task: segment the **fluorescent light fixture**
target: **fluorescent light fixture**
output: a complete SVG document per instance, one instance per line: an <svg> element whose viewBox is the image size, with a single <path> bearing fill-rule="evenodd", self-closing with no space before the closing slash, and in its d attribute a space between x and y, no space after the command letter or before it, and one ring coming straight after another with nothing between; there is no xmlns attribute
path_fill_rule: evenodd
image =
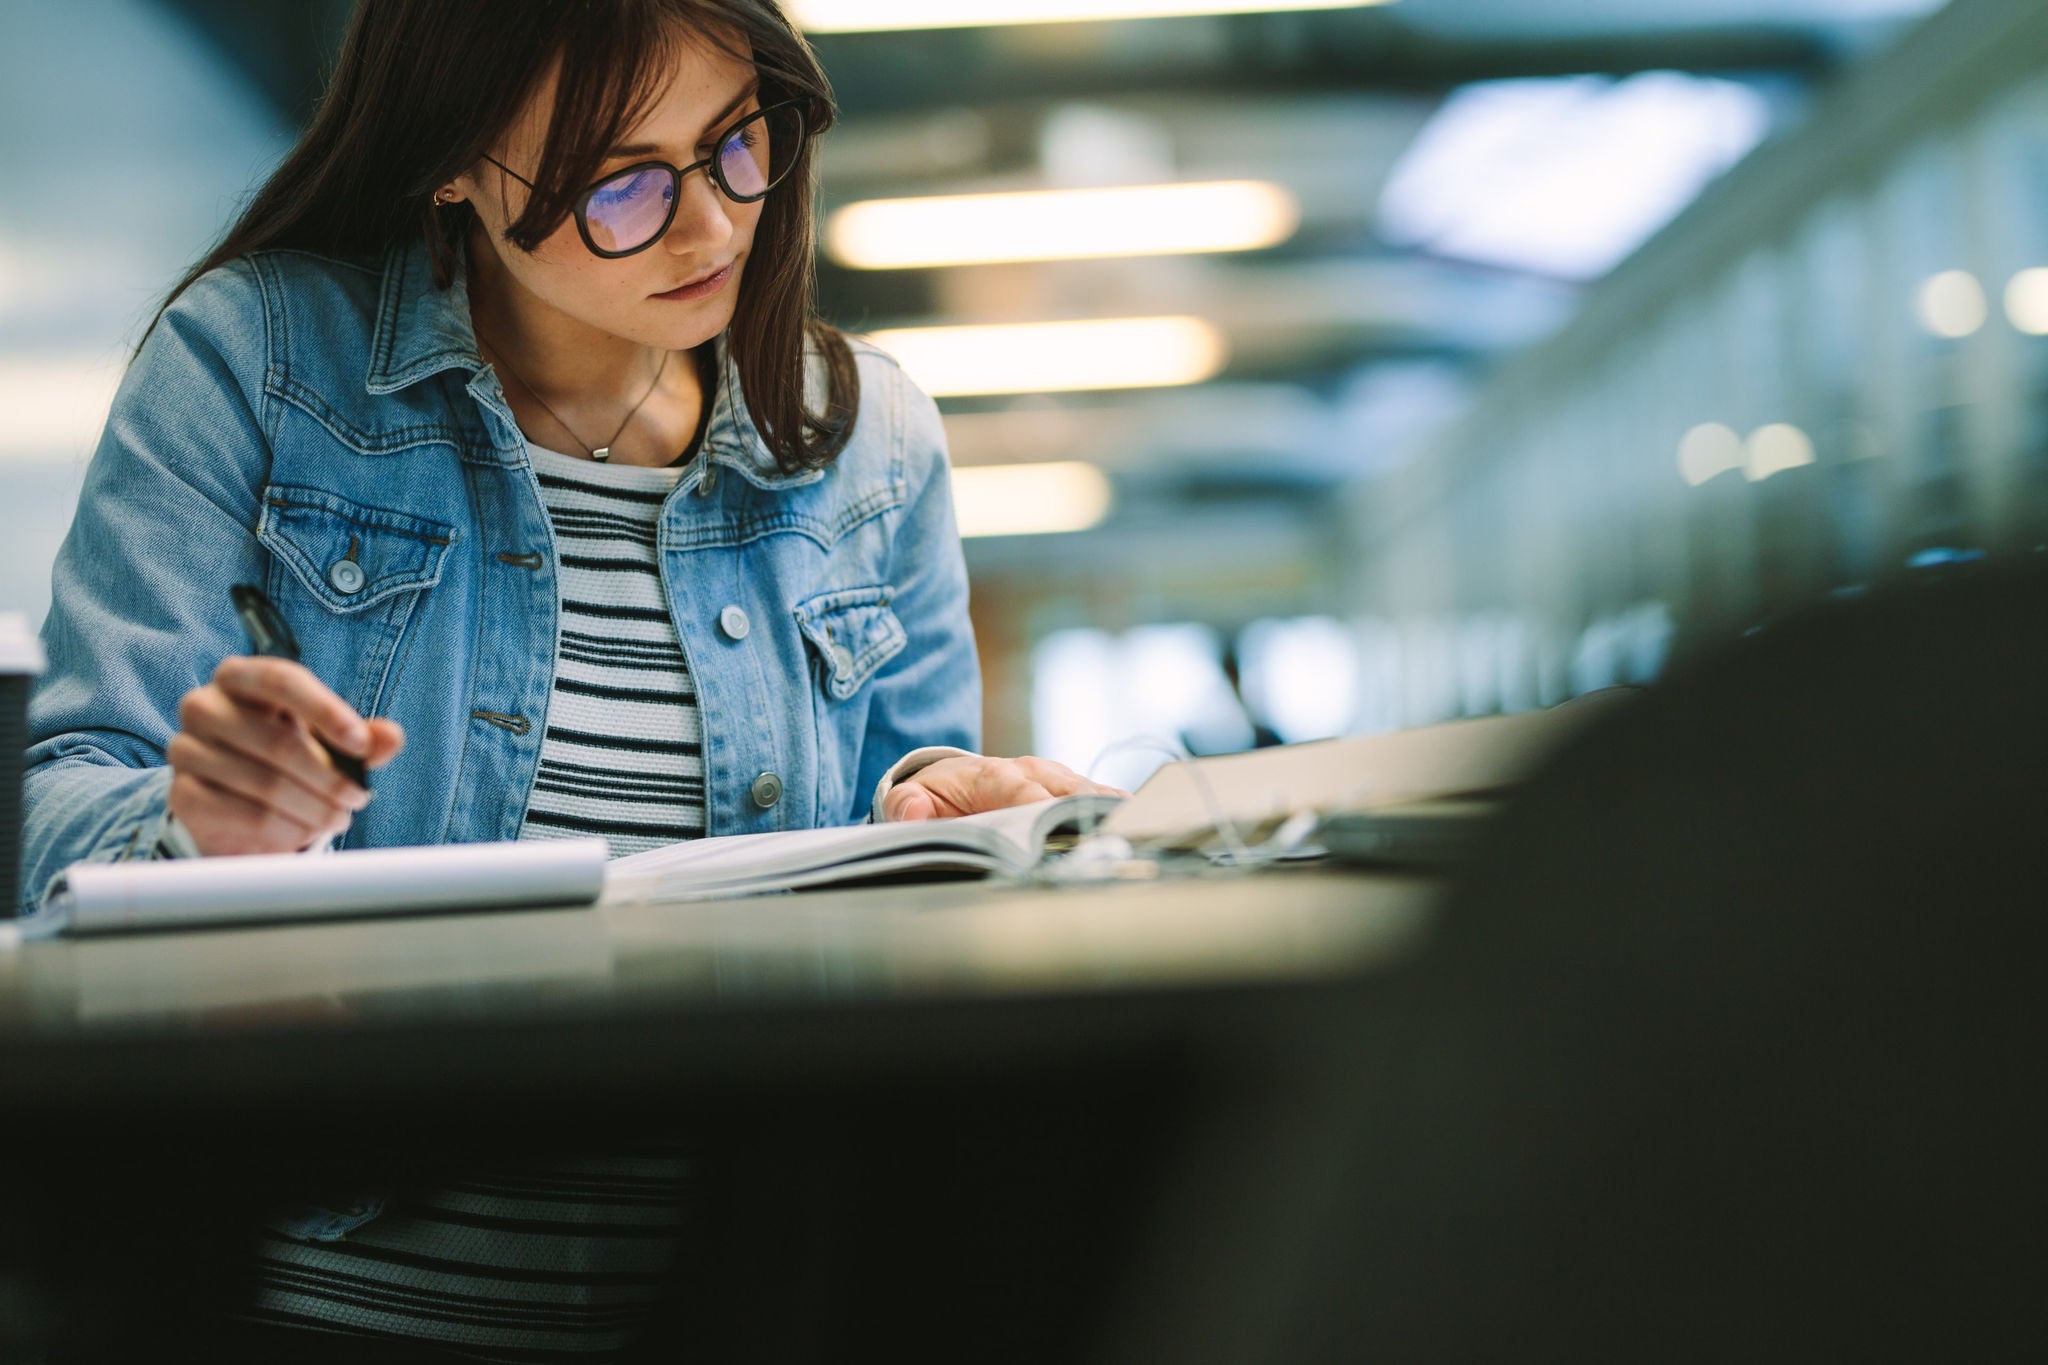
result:
<svg viewBox="0 0 2048 1365"><path fill-rule="evenodd" d="M1989 305L1984 288L1974 275L1964 270L1951 270L1932 276L1921 287L1918 297L1918 310L1923 326L1934 335L1949 340L1964 340L1982 329L1989 317Z"/></svg>
<svg viewBox="0 0 2048 1365"><path fill-rule="evenodd" d="M1263 12L1349 9L1389 3L1393 0L789 0L784 9L798 26L812 33L875 31L1075 22Z"/></svg>
<svg viewBox="0 0 2048 1365"><path fill-rule="evenodd" d="M1727 471L1746 468L1747 452L1742 437L1733 429L1719 423L1708 423L1691 428L1681 441L1678 453L1678 469L1688 485L1697 486Z"/></svg>
<svg viewBox="0 0 2048 1365"><path fill-rule="evenodd" d="M1760 428L1750 436L1747 445L1746 476L1753 481L1761 481L1783 471L1812 464L1816 457L1812 440L1799 428L1785 424L1772 424Z"/></svg>
<svg viewBox="0 0 2048 1365"><path fill-rule="evenodd" d="M1631 254L1761 141L1772 123L1769 104L1756 90L1734 81L1669 72L1648 72L1618 80L1602 76L1502 80L1465 86L1451 95L1397 165L1381 198L1381 229L1390 241L1454 258L1574 279L1599 278Z"/></svg>
<svg viewBox="0 0 2048 1365"><path fill-rule="evenodd" d="M2031 336L2048 336L2048 267L2022 270L2011 279L2005 294L2005 307L2012 325L2021 333Z"/></svg>
<svg viewBox="0 0 2048 1365"><path fill-rule="evenodd" d="M873 333L873 343L895 356L912 379L933 396L1123 389L1193 384L1215 376L1227 361L1227 347L1217 327L1197 317L1165 317L899 329Z"/></svg>
<svg viewBox="0 0 2048 1365"><path fill-rule="evenodd" d="M952 483L960 534L964 537L1059 533L1083 530L1100 523L1108 515L1114 497L1107 476L1095 466L1079 462L1049 463L968 467L953 470Z"/></svg>
<svg viewBox="0 0 2048 1365"><path fill-rule="evenodd" d="M1286 241L1300 225L1300 208L1294 194L1277 185L1254 180L1098 189L1060 190L871 201L851 204L832 215L826 230L826 250L840 264L859 269L903 269L1014 261L1086 259L1256 250Z"/></svg>

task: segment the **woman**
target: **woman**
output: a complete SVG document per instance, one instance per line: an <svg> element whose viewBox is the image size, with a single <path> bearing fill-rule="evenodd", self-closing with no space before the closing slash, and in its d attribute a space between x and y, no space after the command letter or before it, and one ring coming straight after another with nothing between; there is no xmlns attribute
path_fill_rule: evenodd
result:
<svg viewBox="0 0 2048 1365"><path fill-rule="evenodd" d="M616 854L688 837L958 814L1089 788L1057 763L975 756L979 685L937 411L885 355L822 326L811 313L812 150L834 115L823 73L771 0L364 0L311 128L219 246L173 293L124 378L57 566L26 790L25 898L74 861L603 834ZM670 1153L644 1153L539 1170L464 1172L408 1213L368 1195L282 1217L264 1251L271 1320L436 1340L485 1354L608 1347L656 1272L645 1236L612 1245L594 1228L657 1215L679 1168ZM444 1231L545 1208L565 1278L492 1281L490 1249L451 1250ZM227 591L237 581L263 585L302 644L303 664L251 657ZM374 803L329 761L320 740L376 770Z"/></svg>

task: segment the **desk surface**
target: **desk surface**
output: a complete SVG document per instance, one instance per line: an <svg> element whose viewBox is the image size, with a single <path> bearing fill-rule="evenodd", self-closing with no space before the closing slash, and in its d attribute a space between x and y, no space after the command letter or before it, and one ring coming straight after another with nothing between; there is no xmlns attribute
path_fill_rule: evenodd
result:
<svg viewBox="0 0 2048 1365"><path fill-rule="evenodd" d="M217 1040L308 1028L343 1035L375 1028L413 1032L466 1024L600 1019L649 1014L760 1018L822 1009L874 1013L880 1005L1135 997L1176 992L1270 987L1354 977L1397 959L1416 939L1438 890L1431 880L1295 867L1250 874L1062 888L947 882L732 900L332 922L28 943L0 954L0 1047L11 1051L139 1037Z"/></svg>
<svg viewBox="0 0 2048 1365"><path fill-rule="evenodd" d="M811 1359L805 1341L871 1340L929 1355L1003 1320L990 1358L1252 1359L1267 1353L1310 1215L1327 1196L1344 1110L1330 1041L1359 1036L1355 989L1418 948L1438 885L1299 865L1252 874L1060 889L951 882L723 901L389 919L30 943L0 954L0 1106L36 1134L40 1182L12 1204L14 1274L104 1282L104 1247L75 1231L123 1227L131 1209L159 1207L188 1240L242 1227L257 1196L395 1148L457 1154L498 1142L589 1141L627 1121L674 1121L717 1171L709 1243L737 1250L692 1331L732 1324L750 1356L762 1356L762 1322L786 1323L798 1345L768 1359ZM120 1292L158 1293L152 1254ZM1188 1317L1189 1302L1252 1307Z"/></svg>

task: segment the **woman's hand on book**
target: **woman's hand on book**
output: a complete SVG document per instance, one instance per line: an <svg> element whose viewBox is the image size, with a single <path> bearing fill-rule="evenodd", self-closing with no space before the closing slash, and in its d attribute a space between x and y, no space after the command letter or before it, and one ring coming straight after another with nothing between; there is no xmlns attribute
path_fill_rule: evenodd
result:
<svg viewBox="0 0 2048 1365"><path fill-rule="evenodd" d="M967 755L940 759L899 780L883 797L883 816L888 822L955 817L1081 793L1128 795L1120 790L1091 782L1060 763L1031 755L1011 758Z"/></svg>
<svg viewBox="0 0 2048 1365"><path fill-rule="evenodd" d="M209 683L184 694L179 707L179 729L165 752L173 773L168 806L203 855L300 851L348 829L353 813L367 804L370 795L341 774L314 739L315 733L374 769L390 761L405 743L397 723L381 718L366 721L301 664L273 657L233 657L223 661Z"/></svg>

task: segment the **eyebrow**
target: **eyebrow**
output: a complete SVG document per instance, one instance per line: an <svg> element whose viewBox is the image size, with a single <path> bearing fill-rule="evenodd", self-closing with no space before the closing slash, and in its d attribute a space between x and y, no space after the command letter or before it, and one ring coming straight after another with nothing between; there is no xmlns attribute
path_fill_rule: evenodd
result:
<svg viewBox="0 0 2048 1365"><path fill-rule="evenodd" d="M705 138L700 138L700 144L729 117L750 99L759 95L760 83L757 79L746 87L723 109L705 124ZM606 153L607 159L630 156L655 155L665 150L661 145L648 143L635 143L615 146Z"/></svg>

